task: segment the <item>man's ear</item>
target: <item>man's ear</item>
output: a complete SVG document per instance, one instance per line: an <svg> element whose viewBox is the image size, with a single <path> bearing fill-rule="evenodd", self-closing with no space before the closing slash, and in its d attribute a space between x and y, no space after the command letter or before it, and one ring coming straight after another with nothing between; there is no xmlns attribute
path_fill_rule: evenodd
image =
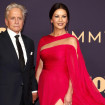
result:
<svg viewBox="0 0 105 105"><path fill-rule="evenodd" d="M5 18L5 22L6 26L8 26L8 22L7 18Z"/></svg>

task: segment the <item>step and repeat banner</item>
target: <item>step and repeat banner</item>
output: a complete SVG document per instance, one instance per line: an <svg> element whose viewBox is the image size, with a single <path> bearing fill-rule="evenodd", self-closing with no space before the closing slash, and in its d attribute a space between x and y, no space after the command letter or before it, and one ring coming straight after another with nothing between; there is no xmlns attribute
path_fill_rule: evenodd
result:
<svg viewBox="0 0 105 105"><path fill-rule="evenodd" d="M43 36L51 33L51 28L49 16L49 11L53 4L57 2L61 2L68 6L70 13L69 33L70 33L78 38L85 61L87 68L88 71L96 86L103 96L105 97L105 11L104 13L105 7L105 1L103 0L0 0L0 32L5 31L6 26L5 25L4 19L5 9L8 4L15 2L23 5L27 8L28 12L26 17L23 33L24 34L32 38L34 41L36 47L35 48L35 55L36 55L37 47L39 39ZM38 101L35 105L39 105ZM36 56L35 57L36 60Z"/></svg>

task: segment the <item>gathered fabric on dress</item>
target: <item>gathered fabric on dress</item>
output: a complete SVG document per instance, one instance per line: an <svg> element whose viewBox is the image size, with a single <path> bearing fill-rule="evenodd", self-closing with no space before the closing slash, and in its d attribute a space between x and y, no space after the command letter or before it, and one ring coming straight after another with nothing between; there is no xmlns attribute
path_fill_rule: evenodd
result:
<svg viewBox="0 0 105 105"><path fill-rule="evenodd" d="M39 41L37 53L36 67L36 71L37 70L39 63L40 57L43 62L43 69L40 75L39 79L38 88L38 92L40 105L55 105L55 104L60 98L64 103L64 98L67 92L69 85L69 80L71 80L73 89L73 96L72 105L105 105L105 99L98 90L95 86L92 80L87 71L85 64L80 48L78 40L76 39L77 41L77 53L73 46L68 44L62 44L54 46L47 48L41 50L41 47L52 42L58 41L66 38L73 37L75 38L75 37L68 33L60 36L55 37L50 35L49 35L42 37L40 41ZM78 54L78 58L77 56Z"/></svg>

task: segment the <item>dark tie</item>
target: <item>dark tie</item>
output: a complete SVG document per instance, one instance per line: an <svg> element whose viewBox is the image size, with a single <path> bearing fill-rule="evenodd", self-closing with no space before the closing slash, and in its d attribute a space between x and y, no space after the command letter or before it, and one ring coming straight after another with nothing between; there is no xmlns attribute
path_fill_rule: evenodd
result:
<svg viewBox="0 0 105 105"><path fill-rule="evenodd" d="M16 43L19 55L19 59L22 70L23 72L25 65L25 63L23 53L21 45L18 38L19 38L19 35L17 35L15 36L16 40Z"/></svg>

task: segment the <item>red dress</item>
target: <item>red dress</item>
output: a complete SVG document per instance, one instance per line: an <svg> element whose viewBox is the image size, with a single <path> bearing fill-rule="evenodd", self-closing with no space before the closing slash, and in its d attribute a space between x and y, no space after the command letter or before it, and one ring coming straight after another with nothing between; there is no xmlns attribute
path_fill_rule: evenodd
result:
<svg viewBox="0 0 105 105"><path fill-rule="evenodd" d="M40 41L38 47L37 56L37 60L36 71L38 66L40 58L42 59L43 63L43 69L39 78L38 88L38 92L40 105L55 105L55 104L60 98L64 103L64 97L68 89L69 84L69 80L71 80L73 89L73 96L72 105L105 105L105 98L103 97L95 86L90 77L87 71L83 57L81 52L80 49L78 39L77 42L77 54L75 49L72 45L66 44L62 44L41 50L41 47L52 42L67 38L71 37L75 37L69 34L65 34L63 35L55 37L50 35L49 35L42 37ZM78 57L77 59L77 55L78 53Z"/></svg>

